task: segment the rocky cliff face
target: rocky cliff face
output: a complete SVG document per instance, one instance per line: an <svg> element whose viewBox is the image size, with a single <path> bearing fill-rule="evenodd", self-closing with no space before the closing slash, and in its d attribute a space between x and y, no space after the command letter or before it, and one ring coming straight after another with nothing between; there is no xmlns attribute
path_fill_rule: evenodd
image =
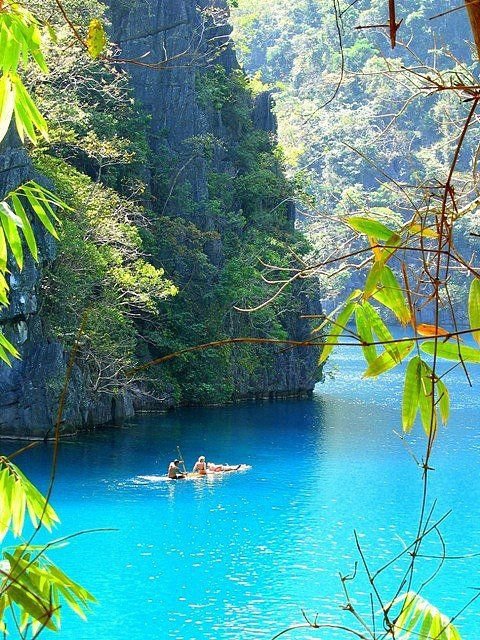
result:
<svg viewBox="0 0 480 640"><path fill-rule="evenodd" d="M228 75L239 67L231 42L227 5L224 0L202 0L140 0L129 6L110 1L113 39L119 45L122 58L141 60L155 68L133 65L130 70L135 95L152 117L150 142L153 152L166 145L177 159L179 170L175 177L178 183L187 184L197 206L193 213L175 209L175 202L160 203L159 212L183 217L216 237L206 248L208 258L217 270L224 263L223 222L215 218L202 204L208 201L208 170L213 170L232 176L239 172L227 150L238 145L239 134L220 110L204 104L198 97L207 71L221 65ZM232 399L284 397L309 394L318 379L317 350L310 348L262 352L266 364L250 374L233 355L232 365L235 384ZM307 340L310 334L309 324L299 316L320 313L321 309L310 287L296 286L291 297L296 299L295 311L286 312L281 322L289 338L293 340ZM277 125L270 92L266 91L256 96L248 106L254 127L275 137ZM217 146L213 159L208 162L203 157L191 157L188 141L210 135L223 144ZM295 205L286 203L286 216L293 231L295 218ZM187 283L192 274L185 272L182 279ZM238 320L239 332L242 336L242 320ZM157 193L153 183L152 192Z"/></svg>
<svg viewBox="0 0 480 640"><path fill-rule="evenodd" d="M154 173L150 175L152 208L161 216L173 215L185 220L185 243L189 242L187 225L192 225L210 238L204 248L210 275L206 286L218 284L219 273L225 260L224 221L215 218L208 206L208 171L214 168L217 173L233 175L237 171L224 148L235 146L237 133L217 109L201 103L198 96L203 69L221 66L228 74L239 67L228 39L230 30L225 20L226 7L221 0L213 9L210 2L199 3L194 0L137 0L131 3L111 2L112 38L120 47L122 57L137 60L129 69L135 96L151 116L150 143L152 154L175 155L174 185L188 185L189 197L196 206L179 210L176 199L158 195L159 190ZM36 230L42 257L39 265L29 259L21 275L11 268L11 306L0 314L0 323L4 331L20 350L23 359L14 362L11 368L0 366L0 434L31 437L48 435L56 419L56 412L66 373L68 356L59 342L46 339L42 326L40 289L42 265L54 258L55 244L38 226ZM264 352L256 358L266 363L249 370L234 354L230 365L235 384L231 399L276 397L309 394L317 380L316 353L309 348ZM146 404L135 394L94 394L89 390L88 372L74 365L63 420L64 430L72 432L78 429L121 420ZM8 191L34 175L26 153L11 134L0 148L0 195L4 196ZM294 340L308 339L309 325L299 317L301 313L318 313L318 306L304 288L297 286L292 295L295 309L284 313L281 323L287 335ZM269 94L264 93L248 106L254 126L273 135L276 128ZM191 141L210 137L218 142L209 163L201 154L192 154ZM180 279L187 282L191 275L178 255L169 258ZM286 215L293 230L294 209L289 205ZM149 406L157 408L172 406L170 399Z"/></svg>

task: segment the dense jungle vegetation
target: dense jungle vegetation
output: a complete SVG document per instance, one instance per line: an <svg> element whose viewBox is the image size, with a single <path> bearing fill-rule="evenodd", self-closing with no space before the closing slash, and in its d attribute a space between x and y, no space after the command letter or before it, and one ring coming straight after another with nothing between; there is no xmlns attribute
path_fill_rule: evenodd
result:
<svg viewBox="0 0 480 640"><path fill-rule="evenodd" d="M278 317L279 310L297 303L286 297L254 316L240 318L233 306L249 307L265 297L266 286L260 280L259 254L268 261L285 265L290 251L306 252L306 241L294 232L284 203L293 197L297 185L282 175L283 158L269 132L255 129L250 116L255 87L238 68L229 73L216 61L198 68L197 99L202 109L223 122L226 133L222 140L209 133L186 140L183 153L175 156L166 144L163 152L153 153L148 145L149 118L132 96L126 72L91 59L53 9L53 3L34 2L30 6L42 17L57 16L57 40L49 44L47 62L52 71L48 77L31 73L30 84L42 113L48 114L52 144L42 144L34 153L35 169L50 180L72 211L62 216L58 254L43 277L43 317L50 336L71 346L84 311L88 308L88 318L80 357L88 364L93 391L118 391L124 385L140 382L148 397L176 402L225 402L233 396L235 368L242 367L254 380L269 360L268 352L259 347L224 348L202 354L186 355L140 379L125 378L124 372L142 361L190 346L234 335L286 338L286 330ZM198 203L187 180L178 179L186 163L202 157L208 165L208 198ZM82 4L72 0L64 4L73 22L81 25L105 14L106 6L94 0ZM196 224L195 219L212 221L208 225ZM219 155L227 169L218 166Z"/></svg>
<svg viewBox="0 0 480 640"><path fill-rule="evenodd" d="M387 28L355 29L360 26L384 24L388 15L383 1L334 7L324 0L272 0L265 3L240 0L232 11L237 51L248 71L256 80L269 86L275 95L281 143L293 173L307 182L314 202L299 205L301 228L306 230L315 248L312 260L322 261L339 252L346 255L352 246L350 230L339 222L349 215L368 213L397 229L411 216L413 209L427 206L428 185L442 180L451 162L451 146L458 135L469 106L460 96L451 91L430 91L415 73L437 78L441 72L453 82L473 82L478 67L465 10L437 16L452 7L449 2L407 1L396 7L398 19L403 19L395 49L391 50ZM472 170L476 165L478 138L478 120L470 126L457 172L464 189L458 193L460 209L464 198L471 206ZM347 283L362 283L356 271L340 270L336 267L322 269L319 279L326 310L331 310ZM465 254L473 254L473 241L469 234L478 230L473 209L456 228L458 243ZM465 301L467 293L465 279L459 274L452 274L451 294L456 302Z"/></svg>

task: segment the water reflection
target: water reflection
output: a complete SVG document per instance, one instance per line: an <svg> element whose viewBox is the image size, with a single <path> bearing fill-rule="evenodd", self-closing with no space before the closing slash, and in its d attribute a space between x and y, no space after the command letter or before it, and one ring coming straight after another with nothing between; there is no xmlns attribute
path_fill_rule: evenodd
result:
<svg viewBox="0 0 480 640"><path fill-rule="evenodd" d="M363 548L372 568L389 561L414 535L422 477L401 441L392 432L398 425L396 380L402 379L400 370L382 386L358 381L361 363L340 353L344 375L321 386L315 400L243 405L208 409L186 409L166 415L142 417L127 429L108 430L86 435L62 447L53 502L62 517L62 535L82 528L116 526L118 533L77 539L67 554L57 553L55 559L96 593L100 602L87 626L68 615L62 633L65 640L172 638L176 640L269 638L282 627L301 620L301 608L327 622L339 619L339 605L345 602L338 573L352 573L357 556L353 531L357 530ZM438 516L453 506L455 511L442 528L451 555L479 551L480 528L478 396L472 397L459 377L456 416L439 441L434 460L431 495L438 498ZM440 578L426 592L438 606L452 615L471 593L479 560L447 564ZM215 461L251 464L250 471L188 481L168 481L163 479L169 461L177 456L178 444L189 466L202 454ZM30 475L45 486L51 459L51 448L43 445L24 458ZM382 578L381 587L391 592L403 568L398 562ZM369 586L361 576L351 588L355 601L363 601ZM422 434L417 430L411 440L414 450L422 446ZM472 637L474 626L467 618L459 623ZM438 553L438 538L431 546Z"/></svg>

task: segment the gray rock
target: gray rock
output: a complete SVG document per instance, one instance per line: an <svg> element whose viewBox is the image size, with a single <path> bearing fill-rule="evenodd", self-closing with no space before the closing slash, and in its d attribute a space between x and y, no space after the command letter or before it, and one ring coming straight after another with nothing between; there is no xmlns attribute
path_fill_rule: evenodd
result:
<svg viewBox="0 0 480 640"><path fill-rule="evenodd" d="M224 260L221 226L201 206L208 196L206 160L193 154L189 139L206 134L231 142L235 134L227 127L218 111L202 108L196 96L196 74L206 63L221 64L229 72L239 67L229 41L230 27L215 16L207 16L202 12L213 3L209 0L137 0L133 2L118 2L111 0L112 39L119 44L122 57L158 64L158 71L138 64L129 65L135 95L152 118L149 143L155 153L167 147L175 157L180 168L178 180L189 187L197 206L190 212L173 212L196 224L201 230L218 232L204 249L214 268L220 268ZM47 340L42 327L39 294L42 266L55 256L54 242L37 223L35 227L41 258L38 265L29 257L21 274L12 264L10 307L0 310L0 326L21 352L21 359L13 362L11 368L0 366L0 434L27 437L47 437L52 435L67 371L68 356L60 344ZM137 410L168 408L174 404L173 393L166 383L164 395L157 401L137 390L126 394L93 393L90 388L88 366L72 368L61 424L62 431L68 433L106 423L119 423ZM308 347L263 352L263 363L254 372L246 371L239 361L232 364L237 385L235 399L280 397L310 393L317 379L316 352ZM0 193L2 197L10 190L34 175L27 155L14 132L10 132L0 148ZM293 340L308 339L309 324L299 318L300 313L318 311L307 290L297 287L297 312L286 313L282 322ZM267 92L258 96L251 110L254 125L275 135L276 122L271 110L271 95ZM218 171L233 172L220 146L214 153L214 163ZM218 0L217 12L226 12L226 2ZM168 200L159 213L172 213ZM295 216L294 207L290 207L289 216L292 226Z"/></svg>

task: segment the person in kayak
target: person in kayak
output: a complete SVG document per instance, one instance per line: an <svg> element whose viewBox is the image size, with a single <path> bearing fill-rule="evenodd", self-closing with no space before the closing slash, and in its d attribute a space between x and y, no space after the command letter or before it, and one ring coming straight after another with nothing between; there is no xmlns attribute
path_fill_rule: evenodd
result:
<svg viewBox="0 0 480 640"><path fill-rule="evenodd" d="M205 458L205 456L200 456L195 464L193 468L193 473L198 473L201 475L205 475L207 472L207 466Z"/></svg>
<svg viewBox="0 0 480 640"><path fill-rule="evenodd" d="M169 479L182 479L186 477L186 475L178 466L182 461L176 459L170 463L168 468L168 472L167 474Z"/></svg>
<svg viewBox="0 0 480 640"><path fill-rule="evenodd" d="M209 472L220 472L235 471L239 470L242 466L241 464L239 465L217 464L209 462L207 466Z"/></svg>

